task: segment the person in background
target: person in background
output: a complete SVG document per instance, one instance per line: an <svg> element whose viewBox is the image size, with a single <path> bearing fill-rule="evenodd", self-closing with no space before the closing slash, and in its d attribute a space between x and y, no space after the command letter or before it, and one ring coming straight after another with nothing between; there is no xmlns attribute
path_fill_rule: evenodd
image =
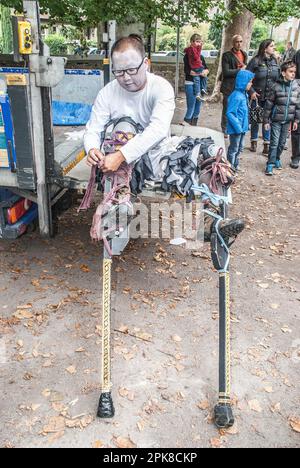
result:
<svg viewBox="0 0 300 468"><path fill-rule="evenodd" d="M290 166L293 169L297 169L299 168L300 160L300 125L298 125L298 127L296 131L292 132L292 156ZM300 48L296 53L293 60L296 66L296 78L298 81L300 87Z"/></svg>
<svg viewBox="0 0 300 468"><path fill-rule="evenodd" d="M258 105L264 109L265 107L267 97L275 83L277 82L280 77L280 67L274 54L275 50L275 44L272 38L263 41L260 45L258 53L248 64L247 69L255 74L252 91L250 91L251 97L251 105L253 106ZM257 147L259 128L259 123L252 123L251 128L251 146L250 151L255 152L257 151ZM267 156L269 152L270 136L270 128L268 131L265 126L262 126L262 134L264 143L263 154Z"/></svg>
<svg viewBox="0 0 300 468"><path fill-rule="evenodd" d="M296 51L293 47L293 43L288 41L287 46L282 58L283 63L288 61L292 61L293 60L296 53Z"/></svg>
<svg viewBox="0 0 300 468"><path fill-rule="evenodd" d="M222 130L226 139L227 135L226 132L227 124L227 120L226 116L228 100L229 96L233 91L235 87L235 79L239 71L245 69L247 64L248 58L247 53L242 49L243 43L243 38L239 35L235 35L232 39L233 46L231 50L224 53L222 57L222 81L220 90L223 95L223 107L221 125Z"/></svg>
<svg viewBox="0 0 300 468"><path fill-rule="evenodd" d="M287 138L291 125L294 132L297 131L300 120L300 88L298 83L295 79L296 73L296 65L291 61L282 64L281 69L282 79L278 81L270 92L266 102L264 116L264 128L269 131L271 125L271 135L270 146L266 171L266 175L273 176L273 168L280 170L282 169L281 156L285 146Z"/></svg>
<svg viewBox="0 0 300 468"><path fill-rule="evenodd" d="M203 76L202 74L205 69L201 56L203 44L202 37L198 34L193 34L190 40L190 46L185 49L184 51L188 58L190 69L196 74L193 76L194 88L194 93L198 101L203 100L203 95L207 94L207 79L205 75Z"/></svg>
<svg viewBox="0 0 300 468"><path fill-rule="evenodd" d="M185 84L185 90L187 106L187 110L185 115L183 124L188 124L193 126L197 126L200 113L203 102L196 99L196 96L193 89L194 83L193 79L196 74L190 67L188 57L185 53L184 60ZM202 76L207 78L209 71L204 57L201 55L201 60L203 64L204 69L202 73Z"/></svg>
<svg viewBox="0 0 300 468"><path fill-rule="evenodd" d="M239 157L243 150L244 144L243 146L245 134L249 131L249 100L248 91L251 89L253 80L255 75L251 72L246 70L240 70L237 75L235 85L235 89L229 97L228 101L227 116L227 132L230 138L230 144L228 150L227 158L237 171L239 167Z"/></svg>

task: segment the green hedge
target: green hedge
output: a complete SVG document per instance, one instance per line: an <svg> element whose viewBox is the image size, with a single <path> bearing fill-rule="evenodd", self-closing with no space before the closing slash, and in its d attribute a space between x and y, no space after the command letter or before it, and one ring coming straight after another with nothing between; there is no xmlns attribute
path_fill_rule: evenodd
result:
<svg viewBox="0 0 300 468"><path fill-rule="evenodd" d="M58 35L59 34L54 34L52 35L48 35L44 40L45 43L49 46L51 55L63 55L67 54L67 44L65 39L64 36Z"/></svg>

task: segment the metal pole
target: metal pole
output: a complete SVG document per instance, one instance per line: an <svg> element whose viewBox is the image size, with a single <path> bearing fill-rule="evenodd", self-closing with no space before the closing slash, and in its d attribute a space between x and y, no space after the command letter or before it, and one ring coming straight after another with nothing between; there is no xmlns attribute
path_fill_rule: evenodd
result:
<svg viewBox="0 0 300 468"><path fill-rule="evenodd" d="M108 50L110 61L110 81L113 79L111 71L112 69L111 56L111 52L114 42L115 44L116 38L116 21L109 21L108 24Z"/></svg>
<svg viewBox="0 0 300 468"><path fill-rule="evenodd" d="M177 30L177 41L176 60L176 65L175 84L175 97L177 97L179 93L179 82L180 66L179 61L180 53L179 55L180 41L180 28L178 25Z"/></svg>
<svg viewBox="0 0 300 468"><path fill-rule="evenodd" d="M36 1L23 1L23 6L27 19L31 22L33 44L32 55L29 56L29 84L32 126L34 157L36 169L37 183L37 199L39 218L39 224L40 232L43 237L50 237L52 234L52 218L50 197L49 188L47 181L47 170L45 149L44 128L43 110L42 89L36 85L36 73L32 70L34 57L43 53L40 49L40 32L39 9L39 3Z"/></svg>
<svg viewBox="0 0 300 468"><path fill-rule="evenodd" d="M175 82L175 97L178 97L179 89L179 78L180 68L179 63L179 59L180 37L180 14L181 0L178 0L178 16L177 35L176 55L176 63Z"/></svg>

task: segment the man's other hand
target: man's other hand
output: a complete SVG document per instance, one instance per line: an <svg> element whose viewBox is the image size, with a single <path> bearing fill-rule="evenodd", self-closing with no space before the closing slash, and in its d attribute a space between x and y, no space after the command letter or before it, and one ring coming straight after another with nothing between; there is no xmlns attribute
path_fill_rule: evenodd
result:
<svg viewBox="0 0 300 468"><path fill-rule="evenodd" d="M120 166L125 160L125 159L121 151L117 151L117 152L110 154L106 155L104 158L101 168L104 173L109 172L114 172L118 170Z"/></svg>
<svg viewBox="0 0 300 468"><path fill-rule="evenodd" d="M269 123L265 124L264 123L264 127L265 131L269 131L271 127Z"/></svg>
<svg viewBox="0 0 300 468"><path fill-rule="evenodd" d="M299 123L298 122L294 122L292 127L292 131L295 132L298 130Z"/></svg>
<svg viewBox="0 0 300 468"><path fill-rule="evenodd" d="M93 148L88 152L87 162L86 160L87 165L91 167L97 165L99 165L99 162L102 162L104 158L104 156L99 149Z"/></svg>

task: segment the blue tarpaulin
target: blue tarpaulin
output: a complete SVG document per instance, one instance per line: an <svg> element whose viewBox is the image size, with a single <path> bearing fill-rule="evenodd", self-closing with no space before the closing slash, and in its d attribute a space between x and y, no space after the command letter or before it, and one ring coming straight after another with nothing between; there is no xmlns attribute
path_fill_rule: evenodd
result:
<svg viewBox="0 0 300 468"><path fill-rule="evenodd" d="M61 101L53 101L52 104L53 120L53 124L59 126L74 126L85 125L89 119L91 113L92 107L91 105L80 103L73 103Z"/></svg>

